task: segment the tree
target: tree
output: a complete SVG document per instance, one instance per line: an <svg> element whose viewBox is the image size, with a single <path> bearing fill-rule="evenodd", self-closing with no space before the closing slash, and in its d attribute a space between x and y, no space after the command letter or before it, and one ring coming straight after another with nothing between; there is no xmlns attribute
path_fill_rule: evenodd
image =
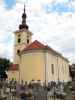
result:
<svg viewBox="0 0 75 100"><path fill-rule="evenodd" d="M0 80L6 79L7 77L6 71L9 69L11 63L9 62L11 61L5 58L0 58Z"/></svg>

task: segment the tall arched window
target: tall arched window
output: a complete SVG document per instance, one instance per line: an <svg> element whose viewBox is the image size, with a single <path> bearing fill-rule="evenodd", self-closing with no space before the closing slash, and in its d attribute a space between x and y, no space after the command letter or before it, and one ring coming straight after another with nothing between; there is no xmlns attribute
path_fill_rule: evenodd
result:
<svg viewBox="0 0 75 100"><path fill-rule="evenodd" d="M51 64L51 69L53 75L54 73L54 64Z"/></svg>
<svg viewBox="0 0 75 100"><path fill-rule="evenodd" d="M29 35L27 35L27 44L29 44Z"/></svg>
<svg viewBox="0 0 75 100"><path fill-rule="evenodd" d="M20 37L19 39L18 37L18 43L22 42L21 41Z"/></svg>
<svg viewBox="0 0 75 100"><path fill-rule="evenodd" d="M18 54L20 54L20 50L18 48L17 53Z"/></svg>
<svg viewBox="0 0 75 100"><path fill-rule="evenodd" d="M29 43L29 39L27 39L27 45Z"/></svg>

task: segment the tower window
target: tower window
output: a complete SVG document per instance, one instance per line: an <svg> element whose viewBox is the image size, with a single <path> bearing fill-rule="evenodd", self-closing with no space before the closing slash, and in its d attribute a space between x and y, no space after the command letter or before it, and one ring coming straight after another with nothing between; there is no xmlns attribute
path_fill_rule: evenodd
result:
<svg viewBox="0 0 75 100"><path fill-rule="evenodd" d="M22 42L21 41L20 37L18 40L18 43Z"/></svg>
<svg viewBox="0 0 75 100"><path fill-rule="evenodd" d="M17 51L17 54L21 53L20 52L19 48Z"/></svg>
<svg viewBox="0 0 75 100"><path fill-rule="evenodd" d="M29 43L29 39L27 39L27 45Z"/></svg>
<svg viewBox="0 0 75 100"><path fill-rule="evenodd" d="M18 34L18 37L22 36L20 35L22 34Z"/></svg>
<svg viewBox="0 0 75 100"><path fill-rule="evenodd" d="M54 64L51 64L52 75L53 73L54 75Z"/></svg>

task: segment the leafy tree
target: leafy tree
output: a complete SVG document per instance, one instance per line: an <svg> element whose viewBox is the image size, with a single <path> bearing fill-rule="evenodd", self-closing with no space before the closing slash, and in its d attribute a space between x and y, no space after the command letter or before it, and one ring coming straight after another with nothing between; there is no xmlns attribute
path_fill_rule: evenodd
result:
<svg viewBox="0 0 75 100"><path fill-rule="evenodd" d="M0 80L6 79L7 77L6 71L9 69L11 63L9 62L11 61L5 58L0 58Z"/></svg>

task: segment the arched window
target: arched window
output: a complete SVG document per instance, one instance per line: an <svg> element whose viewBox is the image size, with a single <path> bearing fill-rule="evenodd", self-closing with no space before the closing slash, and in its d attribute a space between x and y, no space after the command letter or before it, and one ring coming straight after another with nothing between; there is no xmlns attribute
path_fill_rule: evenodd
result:
<svg viewBox="0 0 75 100"><path fill-rule="evenodd" d="M29 43L29 39L27 39L27 45Z"/></svg>
<svg viewBox="0 0 75 100"><path fill-rule="evenodd" d="M20 54L20 50L18 48L17 53L18 54Z"/></svg>
<svg viewBox="0 0 75 100"><path fill-rule="evenodd" d="M18 37L18 43L22 42L21 41L20 37L19 39Z"/></svg>
<svg viewBox="0 0 75 100"><path fill-rule="evenodd" d="M22 36L20 35L22 34L18 34L18 37Z"/></svg>
<svg viewBox="0 0 75 100"><path fill-rule="evenodd" d="M27 45L29 42L29 35L27 35Z"/></svg>
<svg viewBox="0 0 75 100"><path fill-rule="evenodd" d="M51 64L51 69L53 75L54 73L54 64Z"/></svg>

